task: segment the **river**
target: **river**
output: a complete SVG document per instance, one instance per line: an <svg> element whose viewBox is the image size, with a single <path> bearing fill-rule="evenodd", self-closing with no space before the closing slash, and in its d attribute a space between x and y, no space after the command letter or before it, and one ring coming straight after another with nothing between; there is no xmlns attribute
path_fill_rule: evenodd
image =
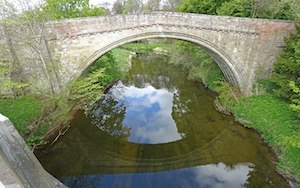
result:
<svg viewBox="0 0 300 188"><path fill-rule="evenodd" d="M226 187L230 188L241 187L288 187L287 182L275 172L275 166L277 161L270 149L253 130L246 129L235 121L233 117L222 114L215 110L213 102L216 95L198 83L187 80L184 72L178 67L168 64L168 58L161 56L137 59L132 62L132 66L126 76L109 89L105 96L95 104L88 115L79 109L70 121L71 129L43 154L39 158L45 169L68 186L78 188L101 187L105 188L112 187L154 188L199 187Z"/></svg>

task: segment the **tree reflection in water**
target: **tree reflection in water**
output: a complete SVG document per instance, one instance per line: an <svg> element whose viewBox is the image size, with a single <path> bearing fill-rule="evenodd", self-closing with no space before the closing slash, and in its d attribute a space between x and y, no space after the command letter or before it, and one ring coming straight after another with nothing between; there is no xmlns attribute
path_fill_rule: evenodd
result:
<svg viewBox="0 0 300 188"><path fill-rule="evenodd" d="M173 97L177 90L171 91L163 88L161 89L157 89L150 85L145 83L143 88L139 88L134 85L125 86L121 81L114 85L111 89L93 109L91 113L92 114L92 122L102 130L113 136L118 136L126 139L131 142L149 144L166 143L179 140L183 137L177 131L176 124L172 116Z"/></svg>
<svg viewBox="0 0 300 188"><path fill-rule="evenodd" d="M126 109L126 108L125 104L119 101L115 97L115 96L110 93L108 93L100 99L92 108L88 114L91 120L91 123L95 125L103 131L107 133L112 136L115 136L121 139L126 140L127 140L130 135L130 132L131 128L129 127L123 126L123 121L125 117ZM119 88L120 93L118 94L121 94L122 88Z"/></svg>

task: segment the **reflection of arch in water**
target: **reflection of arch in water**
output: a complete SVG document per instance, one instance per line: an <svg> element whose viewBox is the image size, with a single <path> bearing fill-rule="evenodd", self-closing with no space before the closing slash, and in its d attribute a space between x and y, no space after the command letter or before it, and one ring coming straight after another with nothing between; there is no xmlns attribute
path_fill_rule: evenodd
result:
<svg viewBox="0 0 300 188"><path fill-rule="evenodd" d="M199 37L192 35L184 33L162 32L152 32L150 33L145 33L124 38L120 40L113 42L110 44L97 51L84 61L76 73L74 79L78 78L83 72L99 58L106 53L115 48L124 44L132 42L146 39L157 38L170 38L188 41L194 43L198 44L206 50L216 62L220 68L224 75L227 80L232 84L236 86L241 89L243 81L242 77L238 73L235 67L232 59L221 49L212 43Z"/></svg>
<svg viewBox="0 0 300 188"><path fill-rule="evenodd" d="M135 163L138 162L141 166L145 167L147 166L151 168L149 169L154 168L153 169L149 171L159 171L166 170L165 168L177 166L179 169L180 168L185 168L191 166L191 167L196 166L195 163L200 163L197 165L201 165L208 164L210 163L206 163L202 164L203 163L205 159L201 158L201 152L210 147L219 139L223 136L228 129L225 129L211 140L203 145L195 148L192 148L188 149L189 151L184 152L180 155L173 156L169 156L164 158L156 158L158 159L152 158L153 159L148 158L140 159L138 161L136 157L132 157L120 156L120 154L106 150L104 152L113 158L118 158L125 161L131 161ZM155 148L156 152L157 151L161 150L158 148L163 145L170 148L174 148L174 145L183 145L190 146L194 144L190 143L189 142L189 138L185 139L167 143L152 145L146 145L143 147L148 148ZM136 145L140 145L138 144L132 143L132 144ZM178 167L180 165L184 165L181 167Z"/></svg>
<svg viewBox="0 0 300 188"><path fill-rule="evenodd" d="M232 170L239 164L248 164L255 169L261 169L268 168L273 173L267 173L262 176L259 171L253 170L250 175L249 182L256 181L266 181L266 179L273 179L275 174L275 168L271 167L272 161L265 161L268 163L259 163L255 160L257 159L261 160L261 157L267 157L269 153L265 153L265 150L249 154L246 150L243 149L239 152L232 152L231 148L240 146L234 145L233 147L232 143L239 143L248 147L247 144L250 141L243 137L247 136L251 137L253 133L248 132L240 137L232 136L235 135L237 130L228 127L222 131L208 142L202 145L191 143L185 143L196 141L194 140L182 140L165 144L149 145L143 145L131 143L124 141L118 141L120 148L119 153L114 152L115 148L106 147L100 150L96 148L90 149L88 150L93 151L86 154L81 154L80 157L85 159L84 167L94 167L84 173L91 175L94 174L121 174L134 173L157 172L174 170L206 165L223 163L228 170ZM159 151L163 152L166 147L179 150L183 149L190 150L189 152L184 151L176 157L173 157L171 153L167 157L156 158L148 157L141 153L141 151L155 152ZM80 171L74 172L65 174L63 176L76 176L81 175ZM92 135L87 134L83 128L81 132L88 140ZM130 157L126 156L126 153L135 153L137 157ZM255 144L249 148L257 148L256 144ZM113 160L113 163L108 161L107 159ZM190 147L191 148L181 148L185 146ZM139 157L145 158L140 161Z"/></svg>
<svg viewBox="0 0 300 188"><path fill-rule="evenodd" d="M195 138L182 140L165 144L149 145L145 145L130 143L121 139L116 139L101 131L95 126L86 126L83 113L81 125L73 127L72 136L65 137L65 144L58 144L54 154L54 158L50 164L46 154L41 161L47 166L54 166L55 175L59 177L74 176L80 176L84 170L85 175L120 174L165 171L180 169L211 164L216 164L223 163L228 168L232 169L238 164L250 163L255 165L255 170L251 172L249 182L266 181L273 180L276 174L270 151L267 147L262 146L260 142L257 143L258 135L235 125L229 126L224 129L220 129L219 133L212 137L209 142L201 142L201 135ZM119 143L115 146L107 145L107 142ZM261 174L261 169L268 169L268 173ZM178 153L178 157L173 157L175 153ZM65 154L72 154L71 157Z"/></svg>

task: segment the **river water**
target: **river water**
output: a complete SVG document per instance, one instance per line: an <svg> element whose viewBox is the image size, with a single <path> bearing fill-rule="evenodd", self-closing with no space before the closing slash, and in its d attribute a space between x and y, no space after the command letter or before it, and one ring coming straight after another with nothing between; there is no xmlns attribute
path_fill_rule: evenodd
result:
<svg viewBox="0 0 300 188"><path fill-rule="evenodd" d="M185 74L180 68L167 64L167 57L158 57L153 58L135 59L130 70L125 77L115 84L107 93L93 108L89 114L85 115L83 111L78 110L70 121L71 129L63 136L39 158L45 169L69 187L87 188L92 187L148 188L205 187L235 188L242 187L288 187L286 181L275 172L276 159L270 150L255 132L245 128L236 122L233 117L222 114L216 111L213 105L215 94L204 88L201 84L188 81Z"/></svg>

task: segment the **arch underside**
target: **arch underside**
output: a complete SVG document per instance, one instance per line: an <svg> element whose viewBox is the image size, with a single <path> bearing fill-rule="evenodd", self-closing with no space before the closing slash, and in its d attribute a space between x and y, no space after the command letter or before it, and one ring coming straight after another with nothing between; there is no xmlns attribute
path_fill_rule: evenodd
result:
<svg viewBox="0 0 300 188"><path fill-rule="evenodd" d="M242 81L242 77L238 73L235 67L232 59L221 49L212 43L199 37L193 35L181 33L167 32L149 32L137 35L134 35L117 40L102 48L97 51L84 61L82 65L79 69L75 75L75 79L81 76L84 71L99 58L106 53L115 48L124 44L132 42L146 39L157 38L169 38L183 40L198 44L206 50L215 61L218 65L223 73L228 82L237 87L243 92Z"/></svg>

